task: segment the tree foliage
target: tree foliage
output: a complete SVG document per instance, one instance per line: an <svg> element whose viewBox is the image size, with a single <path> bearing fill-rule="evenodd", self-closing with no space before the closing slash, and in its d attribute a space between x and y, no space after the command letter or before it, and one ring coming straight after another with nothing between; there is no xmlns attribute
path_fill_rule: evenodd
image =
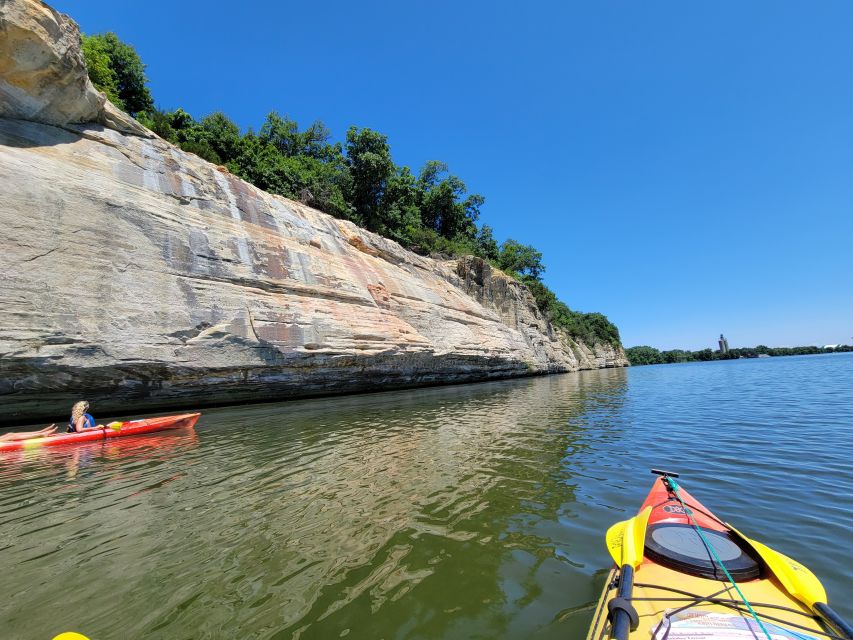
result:
<svg viewBox="0 0 853 640"><path fill-rule="evenodd" d="M530 245L524 245L512 239L508 239L502 244L498 258L498 264L502 270L516 274L536 281L540 280L545 268L542 262L542 254Z"/></svg>
<svg viewBox="0 0 853 640"><path fill-rule="evenodd" d="M533 295L539 309L555 325L565 330L570 335L583 341L589 345L598 344L610 344L618 347L621 343L618 328L607 319L602 313L585 313L572 310L553 293L545 284L531 276L525 276L521 278Z"/></svg>
<svg viewBox="0 0 853 640"><path fill-rule="evenodd" d="M108 99L119 108L125 109L124 104L118 93L118 82L116 74L111 63L111 58L106 46L105 38L98 36L84 36L82 38L82 47L90 79L96 88L106 94Z"/></svg>
<svg viewBox="0 0 853 640"><path fill-rule="evenodd" d="M386 136L367 128L358 128L353 126L348 129L346 136L346 153L349 176L347 197L355 212L355 220L369 230L380 233L385 230L381 214L381 206L388 182L395 173L395 168Z"/></svg>
<svg viewBox="0 0 853 640"><path fill-rule="evenodd" d="M145 74L145 66L132 46L123 42L112 32L83 37L83 51L89 72L89 76L96 88L104 92L116 106L134 116L139 113L153 109L153 100L147 85L148 80Z"/></svg>
<svg viewBox="0 0 853 640"><path fill-rule="evenodd" d="M632 366L655 364L667 364L689 362L703 362L717 360L727 360L768 356L814 355L826 353L847 352L853 351L853 345L839 345L835 347L826 347L808 346L771 348L763 345L752 348L734 348L725 353L708 348L697 351L689 351L678 349L662 351L650 346L637 346L626 349L626 354Z"/></svg>

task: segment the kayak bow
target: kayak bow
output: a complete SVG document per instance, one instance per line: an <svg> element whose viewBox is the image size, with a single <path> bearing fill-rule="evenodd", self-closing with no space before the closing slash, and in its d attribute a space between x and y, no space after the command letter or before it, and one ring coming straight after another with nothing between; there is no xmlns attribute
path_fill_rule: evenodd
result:
<svg viewBox="0 0 853 640"><path fill-rule="evenodd" d="M597 607L587 640L620 639L680 640L689 638L778 640L853 639L853 629L828 606L825 591L817 577L804 566L759 542L750 539L719 519L678 484L675 473L652 470L659 475L636 517L614 525L607 531L607 545L615 564L609 575Z"/></svg>

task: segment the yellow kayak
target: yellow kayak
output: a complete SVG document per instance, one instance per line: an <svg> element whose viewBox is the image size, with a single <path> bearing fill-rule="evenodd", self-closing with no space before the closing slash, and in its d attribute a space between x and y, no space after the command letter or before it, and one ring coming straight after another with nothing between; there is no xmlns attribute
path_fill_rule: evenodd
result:
<svg viewBox="0 0 853 640"><path fill-rule="evenodd" d="M595 612L587 640L618 639L671 640L819 640L827 638L853 640L853 629L828 606L826 594L820 582L806 567L758 542L747 538L731 526L721 521L677 483L677 474L654 470L659 476L636 517L613 525L607 534L607 546L616 564L609 575Z"/></svg>

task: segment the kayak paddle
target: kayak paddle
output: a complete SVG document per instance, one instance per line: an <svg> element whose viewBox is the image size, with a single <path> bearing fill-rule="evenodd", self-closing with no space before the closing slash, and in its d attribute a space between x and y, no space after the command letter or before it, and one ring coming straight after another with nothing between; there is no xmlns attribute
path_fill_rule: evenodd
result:
<svg viewBox="0 0 853 640"><path fill-rule="evenodd" d="M617 566L621 566L617 597L608 602L608 610L612 618L611 637L620 640L626 640L630 631L635 630L639 623L638 615L630 601L633 588L633 573L643 560L646 530L652 507L646 507L640 514L628 520L616 523L607 531L606 538L608 549Z"/></svg>
<svg viewBox="0 0 853 640"><path fill-rule="evenodd" d="M789 594L816 612L845 636L853 640L853 628L827 605L827 596L823 586L815 575L805 566L793 559L757 541L750 539L726 522L728 527L748 545L753 549Z"/></svg>

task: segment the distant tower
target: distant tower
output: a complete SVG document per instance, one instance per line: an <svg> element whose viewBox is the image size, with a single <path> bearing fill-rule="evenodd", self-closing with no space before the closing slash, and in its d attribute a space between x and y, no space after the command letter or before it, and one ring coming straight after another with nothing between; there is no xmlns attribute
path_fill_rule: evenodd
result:
<svg viewBox="0 0 853 640"><path fill-rule="evenodd" d="M719 349L722 354L726 354L729 350L729 346L726 338L721 334L718 342L719 344Z"/></svg>

